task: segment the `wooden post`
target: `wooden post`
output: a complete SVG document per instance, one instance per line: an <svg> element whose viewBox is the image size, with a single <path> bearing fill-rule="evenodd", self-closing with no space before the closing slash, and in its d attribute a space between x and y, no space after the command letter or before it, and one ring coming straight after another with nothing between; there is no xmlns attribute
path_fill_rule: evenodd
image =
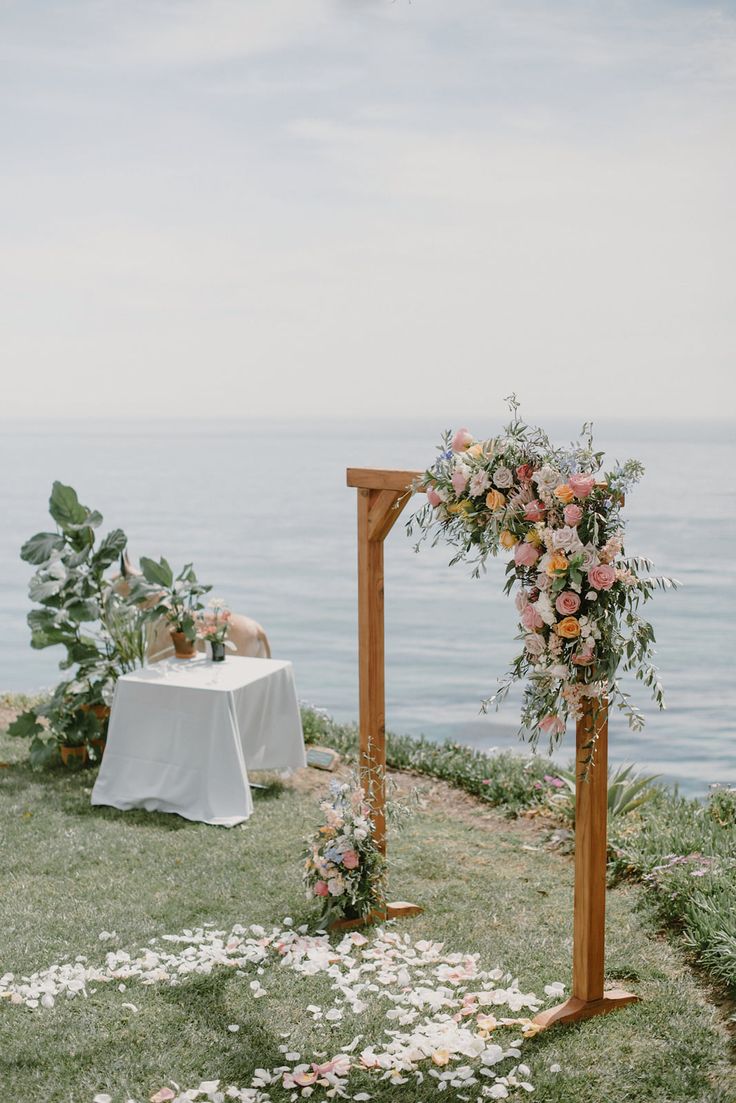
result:
<svg viewBox="0 0 736 1103"><path fill-rule="evenodd" d="M567 1001L537 1015L533 1022L544 1028L560 1023L584 1019L610 1012L624 1005L638 1000L637 996L617 989L604 992L605 918L606 893L608 772L608 701L586 698L584 702L583 713L576 726L576 786L573 972L572 995ZM596 738L593 762L588 766L594 734Z"/></svg>
<svg viewBox="0 0 736 1103"><path fill-rule="evenodd" d="M411 496L411 484L419 473L368 469L347 469L347 484L357 488L358 512L358 596L359 654L360 775L371 807L376 843L382 853L386 854L385 776L386 762L385 739L384 566L384 541ZM418 914L422 908L405 902L385 904L377 918L394 917Z"/></svg>

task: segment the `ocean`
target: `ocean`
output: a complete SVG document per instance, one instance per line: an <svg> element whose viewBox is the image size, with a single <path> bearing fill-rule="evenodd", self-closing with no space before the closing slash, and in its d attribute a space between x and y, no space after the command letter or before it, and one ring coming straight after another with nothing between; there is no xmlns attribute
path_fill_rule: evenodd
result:
<svg viewBox="0 0 736 1103"><path fill-rule="evenodd" d="M32 651L26 622L29 567L18 558L19 547L31 534L48 528L47 500L54 478L75 486L82 502L103 512L103 530L120 526L128 533L131 558L165 555L175 567L192 560L198 573L229 606L262 622L276 656L293 660L300 697L342 720L355 720L358 711L356 593L356 492L344 485L347 465L421 469L433 459L440 434L450 423L394 419L380 422L170 421L8 421L2 424L0 446L0 690L29 692L53 685L58 678L59 649ZM632 762L695 795L704 795L710 783L736 783L736 678L736 556L735 504L736 432L725 422L659 425L610 421L596 426L596 445L613 458L639 457L648 469L643 482L629 495L627 551L652 557L659 572L679 578L683 588L657 597L648 607L657 637L658 661L667 696L667 711L658 713L641 685L632 687L647 719L643 733L632 733L617 714L611 719L611 758L614 763ZM515 650L516 615L512 600L502 595L503 564L498 562L478 581L462 563L449 568L450 549L443 547L416 552L400 520L386 543L387 723L391 730L463 741L477 747L522 748L516 735L519 697L509 699L500 712L481 717L480 700L493 692ZM506 421L502 412L494 418L474 416L471 428L490 436ZM547 423L554 440L569 442L579 425ZM574 744L569 733L556 757L568 763Z"/></svg>

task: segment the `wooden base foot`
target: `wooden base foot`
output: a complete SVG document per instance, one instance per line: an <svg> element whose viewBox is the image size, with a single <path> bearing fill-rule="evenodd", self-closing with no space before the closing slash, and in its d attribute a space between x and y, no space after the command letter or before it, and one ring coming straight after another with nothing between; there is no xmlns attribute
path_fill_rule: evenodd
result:
<svg viewBox="0 0 736 1103"><path fill-rule="evenodd" d="M421 914L423 910L420 906L403 901L397 901L387 904L387 919L407 918Z"/></svg>
<svg viewBox="0 0 736 1103"><path fill-rule="evenodd" d="M389 919L408 918L422 913L423 909L417 905L401 901L386 904L385 910L371 912L368 916L362 918L334 920L329 926L329 931L339 931L356 929L365 926L379 924Z"/></svg>
<svg viewBox="0 0 736 1103"><path fill-rule="evenodd" d="M585 1001L576 997L571 997L563 1003L539 1013L532 1021L543 1030L555 1025L582 1020L612 1012L628 1004L641 1001L639 996L617 989L604 992L602 999L591 1001Z"/></svg>

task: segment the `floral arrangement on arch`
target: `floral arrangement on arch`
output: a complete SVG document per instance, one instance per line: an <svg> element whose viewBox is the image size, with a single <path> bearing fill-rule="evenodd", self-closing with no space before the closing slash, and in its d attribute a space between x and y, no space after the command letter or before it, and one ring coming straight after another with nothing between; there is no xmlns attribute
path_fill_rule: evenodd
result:
<svg viewBox="0 0 736 1103"><path fill-rule="evenodd" d="M553 744L563 735L568 719L579 719L585 698L606 698L625 712L634 731L643 727L643 716L619 682L619 671L630 671L650 689L658 707L664 708L663 692L653 661L655 637L651 624L640 615L640 608L656 591L678 585L674 580L649 575L650 561L625 554L622 509L626 492L643 476L643 466L634 459L603 470L603 453L594 451L590 426L584 425L580 439L568 448L555 448L544 431L524 424L514 395L508 398L513 418L499 437L478 440L465 428L444 435L437 460L419 478L417 488L426 491L427 504L407 522L410 535L416 525L425 538L444 539L459 549L451 561L471 561L477 577L489 555L510 552L505 593L517 586L516 598L522 647L496 692L482 706L500 705L515 682L527 679L520 721L535 743L541 733Z"/></svg>
<svg viewBox="0 0 736 1103"><path fill-rule="evenodd" d="M330 797L319 805L326 820L308 840L303 875L308 900L320 902L323 921L330 922L340 919L367 919L383 899L385 860L375 843L370 809L364 789L355 783L332 781L330 788Z"/></svg>

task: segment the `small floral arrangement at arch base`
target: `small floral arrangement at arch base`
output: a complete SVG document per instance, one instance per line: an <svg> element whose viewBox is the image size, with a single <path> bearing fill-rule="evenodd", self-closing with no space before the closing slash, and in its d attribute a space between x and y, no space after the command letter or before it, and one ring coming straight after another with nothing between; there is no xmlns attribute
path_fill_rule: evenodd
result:
<svg viewBox="0 0 736 1103"><path fill-rule="evenodd" d="M367 920L382 903L384 898L385 859L375 843L371 812L364 789L355 783L332 781L330 788L330 797L319 804L326 820L307 841L303 875L308 900L320 904L322 922L331 923L345 919Z"/></svg>
<svg viewBox="0 0 736 1103"><path fill-rule="evenodd" d="M619 683L619 671L630 671L650 689L658 707L664 708L663 691L653 662L655 637L651 624L640 615L640 608L659 589L678 586L675 580L648 575L652 563L624 552L623 497L643 475L643 465L633 459L605 471L603 453L594 451L590 426L584 426L580 439L568 448L555 448L544 431L527 425L520 419L516 397L508 398L513 418L498 437L478 441L466 428L444 435L437 459L418 480L417 488L426 491L428 503L407 522L410 535L415 525L423 532L418 545L430 536L436 544L442 537L458 549L451 562L470 561L478 577L489 555L509 552L505 593L518 586L515 600L520 619L518 638L523 646L496 692L482 706L500 705L514 683L527 679L520 721L535 743L544 734L552 745L561 739L568 721L581 718L585 699L605 699L625 712L633 730L643 727L643 716Z"/></svg>

